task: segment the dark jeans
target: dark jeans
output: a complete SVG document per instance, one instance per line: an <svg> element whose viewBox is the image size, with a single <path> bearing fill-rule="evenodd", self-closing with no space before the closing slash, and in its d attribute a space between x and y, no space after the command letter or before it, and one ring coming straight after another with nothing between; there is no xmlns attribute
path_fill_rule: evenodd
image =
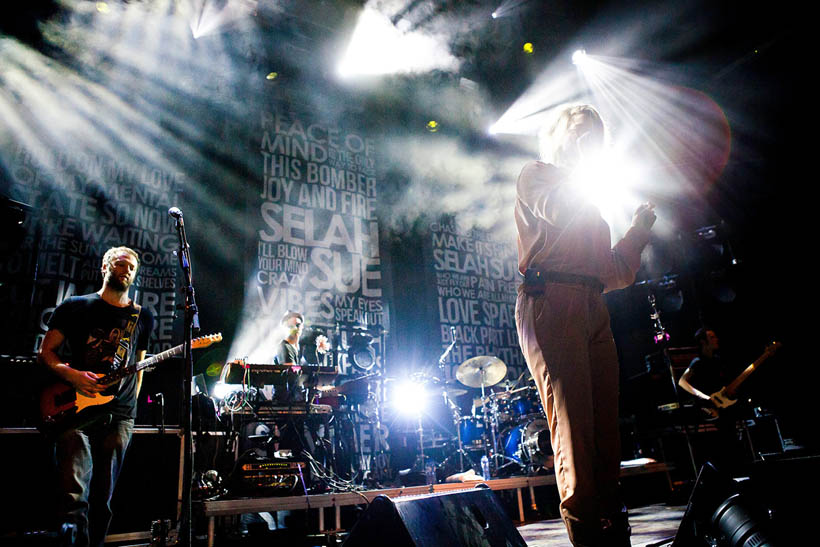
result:
<svg viewBox="0 0 820 547"><path fill-rule="evenodd" d="M110 502L132 434L134 423L133 419L122 419L110 418L82 428L66 430L56 438L55 452L59 490L59 508L61 521L75 524L77 528L77 546L102 546L111 520Z"/></svg>

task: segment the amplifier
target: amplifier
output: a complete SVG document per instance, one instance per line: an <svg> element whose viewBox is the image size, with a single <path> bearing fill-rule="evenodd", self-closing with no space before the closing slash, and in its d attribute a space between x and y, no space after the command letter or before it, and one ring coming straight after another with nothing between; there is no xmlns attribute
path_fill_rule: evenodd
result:
<svg viewBox="0 0 820 547"><path fill-rule="evenodd" d="M303 461L251 457L247 459L237 461L230 483L231 495L253 495L276 496L297 495L304 492L310 484L309 466Z"/></svg>

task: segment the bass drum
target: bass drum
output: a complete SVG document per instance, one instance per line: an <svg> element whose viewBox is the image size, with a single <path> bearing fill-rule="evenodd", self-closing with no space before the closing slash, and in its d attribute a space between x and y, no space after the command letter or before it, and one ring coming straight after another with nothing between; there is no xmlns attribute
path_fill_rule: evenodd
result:
<svg viewBox="0 0 820 547"><path fill-rule="evenodd" d="M552 452L549 427L546 419L536 418L523 425L514 426L503 433L502 438L504 452L506 456L523 465L532 465L548 467L552 467Z"/></svg>

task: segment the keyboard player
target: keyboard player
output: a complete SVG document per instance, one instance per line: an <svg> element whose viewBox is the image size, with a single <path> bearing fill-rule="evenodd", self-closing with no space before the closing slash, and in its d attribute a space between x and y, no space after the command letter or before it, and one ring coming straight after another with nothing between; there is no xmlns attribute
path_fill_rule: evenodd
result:
<svg viewBox="0 0 820 547"><path fill-rule="evenodd" d="M297 372L300 363L299 352L299 341L303 331L304 325L304 316L300 312L294 311L287 311L283 316L280 322L280 326L277 330L277 334L283 338L279 342L274 360L276 364L296 367Z"/></svg>
<svg viewBox="0 0 820 547"><path fill-rule="evenodd" d="M291 368L284 374L285 383L274 386L274 402L280 404L291 404L303 401L305 395L300 376L300 347L299 343L304 327L304 317L302 313L289 310L283 316L278 327L275 332L276 336L281 338L278 343L277 352L274 358L274 364Z"/></svg>

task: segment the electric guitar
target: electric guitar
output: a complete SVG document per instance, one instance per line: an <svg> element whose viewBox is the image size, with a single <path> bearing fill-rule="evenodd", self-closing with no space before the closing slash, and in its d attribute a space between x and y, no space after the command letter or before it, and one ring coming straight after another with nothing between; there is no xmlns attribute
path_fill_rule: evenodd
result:
<svg viewBox="0 0 820 547"><path fill-rule="evenodd" d="M780 348L782 344L778 342L774 342L767 347L762 355L739 374L731 383L710 395L710 399L713 407L703 408L710 418L718 418L720 409L724 409L734 405L737 401L737 392L740 386L757 368Z"/></svg>
<svg viewBox="0 0 820 547"><path fill-rule="evenodd" d="M45 433L53 433L69 425L82 423L83 412L88 408L105 404L114 399L115 395L89 394L78 391L71 385L65 382L59 381L49 385L41 392L39 405L40 417L38 428ZM98 378L98 383L106 386L110 386L127 377L147 368L152 367L167 359L182 354L185 345L179 345L126 367L121 368ZM192 339L192 349L204 348L221 341L222 335L218 333Z"/></svg>

